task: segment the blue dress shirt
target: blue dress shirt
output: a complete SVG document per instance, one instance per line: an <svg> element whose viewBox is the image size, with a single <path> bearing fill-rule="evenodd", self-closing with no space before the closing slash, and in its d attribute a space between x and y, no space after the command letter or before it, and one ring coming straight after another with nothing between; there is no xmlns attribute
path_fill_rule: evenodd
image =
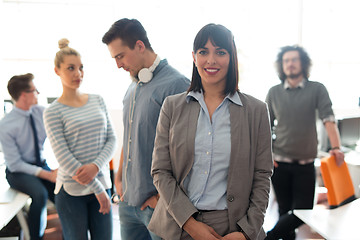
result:
<svg viewBox="0 0 360 240"><path fill-rule="evenodd" d="M166 97L172 95L186 91L190 85L190 81L176 70L169 65L166 59L163 59L153 73L153 77L149 83L141 83L132 82L129 87L123 101L123 116L124 130L123 149L124 159L122 179L124 199L130 206L140 206L150 197L157 194L157 190L153 184L153 180L150 173L151 172L152 156L156 132L156 128L161 107Z"/></svg>
<svg viewBox="0 0 360 240"><path fill-rule="evenodd" d="M241 106L243 106L238 94L231 95L226 96L223 101L214 112L211 119L206 105L202 93L196 92L190 92L187 97L187 101L193 98L197 100L201 107L198 120L195 141L195 154L193 167L187 177L185 178L184 185L187 190L188 197L197 209L206 210L220 210L227 209L227 202L226 198L228 170L230 161L231 147L231 131L230 122L229 101Z"/></svg>
<svg viewBox="0 0 360 240"><path fill-rule="evenodd" d="M32 175L37 175L42 168L35 165L36 159L35 159L33 131L31 127L29 114L32 113L36 127L40 152L40 157L43 162L44 159L42 155L43 147L46 137L43 120L43 115L44 107L35 104L29 111L25 111L14 106L12 111L4 116L4 117L0 122L0 141L4 155L6 166L12 172L20 172Z"/></svg>

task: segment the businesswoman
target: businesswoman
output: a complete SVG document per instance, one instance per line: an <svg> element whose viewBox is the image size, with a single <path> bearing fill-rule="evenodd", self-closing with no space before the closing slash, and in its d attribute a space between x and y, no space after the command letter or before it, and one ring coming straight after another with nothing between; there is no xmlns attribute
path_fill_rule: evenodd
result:
<svg viewBox="0 0 360 240"><path fill-rule="evenodd" d="M44 113L45 128L55 155L59 163L59 167L55 190L55 203L61 222L64 236L66 240L87 239L87 231L90 231L91 239L106 240L112 240L112 225L111 206L109 197L111 184L108 164L114 154L116 143L115 135L103 100L99 95L81 93L79 88L83 80L83 65L79 53L68 46L68 40L63 39L59 41L60 49L55 56L55 72L60 77L63 89L62 95L47 108Z"/></svg>
<svg viewBox="0 0 360 240"><path fill-rule="evenodd" d="M272 169L270 128L266 104L238 91L238 70L237 53L232 33L222 25L208 24L199 31L194 41L193 50L193 73L191 85L188 92L168 97L163 104L158 123L153 156L152 175L160 197L149 226L150 230L164 239L264 239L265 234L262 228L265 212L267 207Z"/></svg>

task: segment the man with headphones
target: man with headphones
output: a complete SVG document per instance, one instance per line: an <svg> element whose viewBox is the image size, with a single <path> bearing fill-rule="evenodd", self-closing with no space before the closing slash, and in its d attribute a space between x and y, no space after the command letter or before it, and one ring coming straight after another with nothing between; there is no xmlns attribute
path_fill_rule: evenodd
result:
<svg viewBox="0 0 360 240"><path fill-rule="evenodd" d="M150 174L157 121L163 101L168 96L186 91L190 84L189 80L169 65L166 59L162 60L153 50L149 41L145 30L138 20L124 18L115 22L103 37L102 41L107 45L111 55L115 60L118 67L128 71L133 81L128 88L123 101L123 114L124 132L123 145L118 172L115 178L115 184L117 192L120 196L119 209L121 232L122 239L161 239L147 229L147 227L159 197Z"/></svg>

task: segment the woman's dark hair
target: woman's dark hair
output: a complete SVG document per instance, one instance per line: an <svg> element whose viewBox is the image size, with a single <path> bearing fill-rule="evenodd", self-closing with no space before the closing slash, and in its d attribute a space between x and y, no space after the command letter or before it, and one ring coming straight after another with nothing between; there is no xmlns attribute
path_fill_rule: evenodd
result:
<svg viewBox="0 0 360 240"><path fill-rule="evenodd" d="M115 22L105 34L102 39L102 42L108 45L114 40L119 38L125 45L131 49L134 49L135 45L138 40L142 41L147 49L153 51L145 30L141 23L138 20L134 19L123 18Z"/></svg>
<svg viewBox="0 0 360 240"><path fill-rule="evenodd" d="M238 89L238 80L239 76L238 69L238 63L236 46L234 41L234 37L230 30L223 26L211 23L203 27L198 33L195 38L193 46L193 51L195 55L197 50L204 47L209 39L214 46L220 47L228 51L230 58L229 66L227 76L226 85L224 91L225 95L229 94L234 94ZM204 91L202 86L201 79L196 66L193 62L193 67L192 80L188 92L193 91L197 92Z"/></svg>
<svg viewBox="0 0 360 240"><path fill-rule="evenodd" d="M279 77L282 82L284 82L286 78L286 76L283 70L283 56L286 52L291 51L297 51L299 54L302 70L303 76L307 79L309 78L310 74L310 70L312 63L312 62L308 54L303 47L301 47L297 45L292 45L294 46L286 46L281 48L280 51L277 56L277 59L275 63L278 74Z"/></svg>
<svg viewBox="0 0 360 240"><path fill-rule="evenodd" d="M30 90L30 82L34 79L34 75L30 73L26 73L28 74L20 75L16 75L14 76L9 80L7 88L10 95L14 101L18 101L19 98L22 92L29 90Z"/></svg>

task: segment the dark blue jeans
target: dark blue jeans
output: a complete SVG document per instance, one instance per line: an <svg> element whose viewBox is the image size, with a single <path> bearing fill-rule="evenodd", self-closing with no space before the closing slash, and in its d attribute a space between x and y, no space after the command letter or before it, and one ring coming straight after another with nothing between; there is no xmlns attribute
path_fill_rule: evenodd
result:
<svg viewBox="0 0 360 240"><path fill-rule="evenodd" d="M94 194L82 196L72 196L66 193L63 187L62 187L58 194L55 195L56 203L56 207L61 223L65 240L88 240L88 229L90 232L91 240L112 240L112 210L107 214L99 213L100 206ZM110 189L106 191L110 196Z"/></svg>
<svg viewBox="0 0 360 240"><path fill-rule="evenodd" d="M46 205L48 199L54 202L54 193L55 183L45 180L39 178L35 176L23 173L13 173L6 169L6 178L8 182L11 187L30 196L32 200L29 211L28 216L28 222L31 240L35 240L40 239L43 237L47 222L47 210Z"/></svg>
<svg viewBox="0 0 360 240"><path fill-rule="evenodd" d="M274 169L274 173L272 177L272 182L279 208L279 213L280 217L279 220L273 229L269 232L266 239L278 239L291 240L296 238L295 229L304 223L292 213L294 209L312 209L314 200L316 175L314 164L312 163L304 165L285 163L279 163L278 167Z"/></svg>
<svg viewBox="0 0 360 240"><path fill-rule="evenodd" d="M149 223L154 210L148 206L145 210L140 210L140 207L129 206L126 202L121 202L120 200L119 205L120 228L121 232L121 239L132 240L161 240L161 238L157 236L153 233L148 230L147 227Z"/></svg>

